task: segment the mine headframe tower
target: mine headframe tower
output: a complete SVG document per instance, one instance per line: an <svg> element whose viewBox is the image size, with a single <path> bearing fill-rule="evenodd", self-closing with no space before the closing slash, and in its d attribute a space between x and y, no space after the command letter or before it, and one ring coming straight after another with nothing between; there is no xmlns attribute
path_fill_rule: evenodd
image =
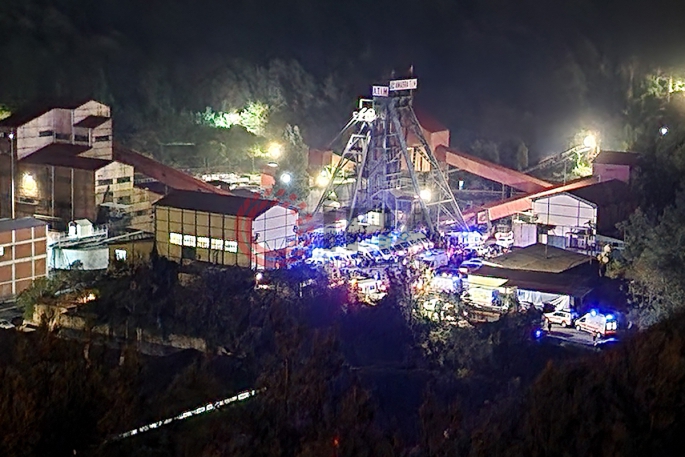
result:
<svg viewBox="0 0 685 457"><path fill-rule="evenodd" d="M385 225L389 227L410 229L423 226L432 233L445 226L465 228L466 224L450 186L424 135L413 108L413 91L417 86L417 79L391 80L387 86L372 86L373 99L360 99L358 109L339 136L351 133L314 212L321 211L326 201L335 198L341 185L348 185L347 200L338 202L348 210L347 220L349 225L356 217L372 211L379 211L387 216ZM429 164L420 170L416 169L416 163ZM417 147L408 147L408 137Z"/></svg>

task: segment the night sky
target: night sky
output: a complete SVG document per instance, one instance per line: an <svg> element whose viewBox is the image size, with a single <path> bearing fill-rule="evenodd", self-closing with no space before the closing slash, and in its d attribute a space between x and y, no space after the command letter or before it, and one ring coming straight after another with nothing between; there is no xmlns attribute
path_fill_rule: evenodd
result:
<svg viewBox="0 0 685 457"><path fill-rule="evenodd" d="M106 0L95 2L83 0L3 0L0 5L0 57L5 68L0 75L0 103L52 95L43 80L94 68L94 61L107 68L109 84L137 84L136 68L154 62L172 79L170 83L180 92L203 84L225 59L240 59L259 64L275 59L294 59L318 79L334 74L342 90L349 91L350 110L356 97L367 93L369 84L389 76L393 70L400 76L412 65L421 82L417 100L452 129L454 141L466 143L476 138L505 139L520 137L530 144L535 153L542 155L561 146L567 137L582 126L599 126L620 109L613 94L619 86L614 78L627 64L648 68L679 68L684 58L682 20L685 4L665 0L616 2L584 0L554 2L526 0L417 1L413 0L340 1L300 0L289 1L133 0ZM118 103L125 103L128 96L118 91ZM203 101L185 100L188 106ZM99 70L91 69L96 78Z"/></svg>

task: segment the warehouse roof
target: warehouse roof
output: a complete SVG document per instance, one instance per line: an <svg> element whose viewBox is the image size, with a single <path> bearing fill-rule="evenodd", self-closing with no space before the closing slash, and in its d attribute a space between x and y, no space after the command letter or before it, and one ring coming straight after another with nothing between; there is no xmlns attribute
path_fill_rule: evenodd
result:
<svg viewBox="0 0 685 457"><path fill-rule="evenodd" d="M26 217L22 218L16 219L5 218L0 220L0 232L6 232L21 229L35 227L45 226L48 224L46 222L30 217Z"/></svg>
<svg viewBox="0 0 685 457"><path fill-rule="evenodd" d="M568 295L576 297L581 297L592 290L594 287L593 281L599 276L578 275L566 273L555 273L535 271L528 271L484 266L473 272L470 276L496 278L506 279L505 287L516 287L520 289L549 293Z"/></svg>
<svg viewBox="0 0 685 457"><path fill-rule="evenodd" d="M255 218L274 206L278 205L278 201L229 195L225 195L211 194L203 192L189 191L175 191L158 201L153 205L207 212L212 213L244 217Z"/></svg>
<svg viewBox="0 0 685 457"><path fill-rule="evenodd" d="M635 153L631 152L611 151L601 151L596 157L593 161L593 163L604 164L622 165L626 165L633 166L637 164L639 159L639 155Z"/></svg>
<svg viewBox="0 0 685 457"><path fill-rule="evenodd" d="M21 162L26 163L46 165L86 170L97 170L107 165L112 162L107 160L78 156L91 148L89 146L64 143L51 143L23 158Z"/></svg>
<svg viewBox="0 0 685 457"><path fill-rule="evenodd" d="M629 185L622 181L613 179L614 180L605 181L568 191L569 193L589 202L593 203L599 206L604 206L627 201L633 200L634 198Z"/></svg>
<svg viewBox="0 0 685 457"><path fill-rule="evenodd" d="M504 269L517 270L532 272L561 273L593 260L593 257L588 256L552 246L541 244L536 244L520 249L516 249L511 252L495 258L488 260L488 265Z"/></svg>

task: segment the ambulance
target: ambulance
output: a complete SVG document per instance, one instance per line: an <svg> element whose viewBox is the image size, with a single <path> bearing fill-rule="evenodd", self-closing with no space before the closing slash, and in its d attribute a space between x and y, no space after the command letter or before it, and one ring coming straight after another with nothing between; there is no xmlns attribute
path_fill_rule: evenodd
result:
<svg viewBox="0 0 685 457"><path fill-rule="evenodd" d="M599 338L615 334L617 330L617 322L616 317L612 314L603 314L599 313L595 310L591 310L591 311L575 321L575 326L576 330L589 333Z"/></svg>

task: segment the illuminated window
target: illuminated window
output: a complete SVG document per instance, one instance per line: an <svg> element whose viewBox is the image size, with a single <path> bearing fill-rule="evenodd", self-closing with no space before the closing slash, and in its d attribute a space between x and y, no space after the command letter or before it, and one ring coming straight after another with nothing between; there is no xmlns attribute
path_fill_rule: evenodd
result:
<svg viewBox="0 0 685 457"><path fill-rule="evenodd" d="M221 239L211 239L211 249L216 250L223 250L224 248L223 240Z"/></svg>
<svg viewBox="0 0 685 457"><path fill-rule="evenodd" d="M38 198L38 188L36 180L29 172L23 174L21 182L21 186L22 194L27 197Z"/></svg>
<svg viewBox="0 0 685 457"><path fill-rule="evenodd" d="M125 261L127 256L127 254L126 250L120 249L115 249L115 259L118 261Z"/></svg>
<svg viewBox="0 0 685 457"><path fill-rule="evenodd" d="M210 244L210 239L207 237L197 237L197 247L200 248L209 248Z"/></svg>
<svg viewBox="0 0 685 457"><path fill-rule="evenodd" d="M196 245L196 237L192 235L184 235L183 238L183 246L190 247L195 247Z"/></svg>
<svg viewBox="0 0 685 457"><path fill-rule="evenodd" d="M227 240L226 242L225 240L225 251L235 253L237 253L237 241L231 241Z"/></svg>
<svg viewBox="0 0 685 457"><path fill-rule="evenodd" d="M171 244L178 245L182 245L183 240L183 236L181 234L177 233L170 233L169 236L169 243Z"/></svg>

